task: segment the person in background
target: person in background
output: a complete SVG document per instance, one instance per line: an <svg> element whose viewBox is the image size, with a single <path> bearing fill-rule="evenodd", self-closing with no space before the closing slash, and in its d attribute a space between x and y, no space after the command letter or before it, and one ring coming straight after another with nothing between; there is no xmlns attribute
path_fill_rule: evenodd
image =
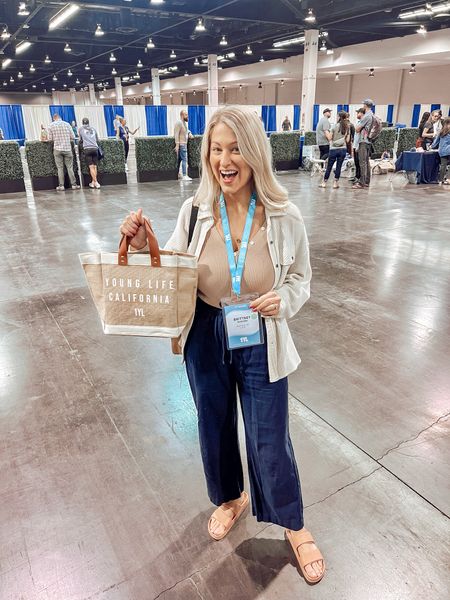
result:
<svg viewBox="0 0 450 600"><path fill-rule="evenodd" d="M292 128L290 121L287 115L285 118L283 122L282 123L282 130L285 131L290 131Z"/></svg>
<svg viewBox="0 0 450 600"><path fill-rule="evenodd" d="M98 135L96 131L89 123L89 119L85 117L82 120L82 126L79 130L79 146L80 150L84 156L87 165L88 165L91 177L91 181L88 186L91 188L100 188L97 178L98 153L99 145Z"/></svg>
<svg viewBox="0 0 450 600"><path fill-rule="evenodd" d="M372 100L366 99L363 103L365 113L359 124L355 128L355 132L360 134L358 150L358 155L361 173L360 181L352 186L355 189L368 188L370 184L370 155L372 142L368 137L373 121L374 114L372 110L374 104Z"/></svg>
<svg viewBox="0 0 450 600"><path fill-rule="evenodd" d="M436 138L439 134L443 126L442 110L440 109L439 108L436 112L437 116L436 122L435 120L433 124L433 129L434 137Z"/></svg>
<svg viewBox="0 0 450 600"><path fill-rule="evenodd" d="M0 140L4 140L4 134L2 129L0 127Z"/></svg>
<svg viewBox="0 0 450 600"><path fill-rule="evenodd" d="M449 185L450 183L446 176L447 169L450 165L450 117L448 117L443 120L443 125L438 135L433 142L431 148L433 149L438 148L440 158L440 162L439 185Z"/></svg>
<svg viewBox="0 0 450 600"><path fill-rule="evenodd" d="M328 138L326 134L330 132L331 128L331 125L329 120L331 116L331 109L327 108L324 109L322 118L319 121L316 128L316 138L320 153L320 159L325 160L328 156L330 148L329 142Z"/></svg>
<svg viewBox="0 0 450 600"><path fill-rule="evenodd" d="M177 171L179 173L180 163L182 167L182 180L187 181L193 181L187 174L187 141L190 136L190 133L188 129L188 113L185 109L180 112L180 119L176 122L174 127L175 147L175 151L178 157Z"/></svg>
<svg viewBox="0 0 450 600"><path fill-rule="evenodd" d="M423 137L423 133L425 125L429 119L430 117L430 112L425 111L423 114L418 127L419 129L419 136L416 142L416 147L422 147L425 151L426 149L425 144L425 140Z"/></svg>
<svg viewBox="0 0 450 600"><path fill-rule="evenodd" d="M439 115L438 111L433 111L430 117L425 124L423 129L422 136L424 142L422 146L424 150L428 150L433 141L436 136L435 131L435 124L439 119Z"/></svg>
<svg viewBox="0 0 450 600"><path fill-rule="evenodd" d="M353 141L353 155L355 167L355 175L352 179L354 183L359 183L361 176L361 172L359 160L359 156L358 152L359 150L360 132L356 132L356 127L358 127L365 113L365 109L362 107L357 110L356 115L357 119Z"/></svg>
<svg viewBox="0 0 450 600"><path fill-rule="evenodd" d="M347 146L350 142L350 124L348 118L348 114L345 110L338 113L338 121L331 131L326 132L327 139L330 144L327 166L324 178L319 187L325 187L335 163L336 163L335 180L333 184L333 188L338 188L342 165L347 153Z"/></svg>
<svg viewBox="0 0 450 600"><path fill-rule="evenodd" d="M119 139L120 137L121 120L119 119L123 118L120 116L122 115L116 114L113 123L113 125L115 137Z"/></svg>
<svg viewBox="0 0 450 600"><path fill-rule="evenodd" d="M72 121L71 124L72 130L74 134L75 144L79 143L78 142L78 129L76 121Z"/></svg>
<svg viewBox="0 0 450 600"><path fill-rule="evenodd" d="M128 171L127 161L129 152L129 139L130 135L134 135L139 129L139 127L132 131L128 128L125 117L119 117L120 122L119 135L122 140L124 144L125 156L125 166Z"/></svg>
<svg viewBox="0 0 450 600"><path fill-rule="evenodd" d="M72 149L72 143L75 139L74 133L70 124L62 120L58 113L53 115L53 121L48 127L48 141L53 143L53 152L58 174L58 178L59 184L56 189L58 191L64 191L64 166L66 167L69 177L72 189L80 189L80 185L78 185L75 178L73 165L74 157Z"/></svg>
<svg viewBox="0 0 450 600"><path fill-rule="evenodd" d="M48 134L47 130L43 124L41 124L40 141L44 142L48 141Z"/></svg>

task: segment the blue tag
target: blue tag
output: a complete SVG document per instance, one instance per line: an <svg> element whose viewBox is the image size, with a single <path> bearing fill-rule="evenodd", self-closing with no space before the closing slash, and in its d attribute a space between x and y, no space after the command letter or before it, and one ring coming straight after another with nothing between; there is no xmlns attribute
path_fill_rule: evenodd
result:
<svg viewBox="0 0 450 600"><path fill-rule="evenodd" d="M223 312L228 349L230 350L262 344L264 343L262 323L260 314L252 311L248 303L237 303L223 306Z"/></svg>

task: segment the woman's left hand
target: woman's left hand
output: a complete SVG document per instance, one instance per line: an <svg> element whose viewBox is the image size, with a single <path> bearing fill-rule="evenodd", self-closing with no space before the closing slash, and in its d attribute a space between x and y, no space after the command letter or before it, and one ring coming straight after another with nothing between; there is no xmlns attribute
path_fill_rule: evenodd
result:
<svg viewBox="0 0 450 600"><path fill-rule="evenodd" d="M250 307L253 311L258 312L264 317L275 317L279 314L281 299L277 292L273 290L261 296L252 302L250 303Z"/></svg>

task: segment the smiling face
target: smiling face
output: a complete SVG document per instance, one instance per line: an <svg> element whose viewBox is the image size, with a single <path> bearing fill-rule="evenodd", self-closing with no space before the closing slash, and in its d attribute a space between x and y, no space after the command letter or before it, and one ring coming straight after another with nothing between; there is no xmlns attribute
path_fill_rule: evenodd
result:
<svg viewBox="0 0 450 600"><path fill-rule="evenodd" d="M223 123L219 123L212 129L209 154L209 158L211 169L223 192L230 194L236 194L245 188L251 185L253 174L249 165L245 162L240 153L235 134L228 126Z"/></svg>

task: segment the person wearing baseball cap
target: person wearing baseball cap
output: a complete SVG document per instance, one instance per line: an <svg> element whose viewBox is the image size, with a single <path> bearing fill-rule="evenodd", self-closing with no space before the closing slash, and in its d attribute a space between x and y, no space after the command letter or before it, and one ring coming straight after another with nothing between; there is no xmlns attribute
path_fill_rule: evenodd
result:
<svg viewBox="0 0 450 600"><path fill-rule="evenodd" d="M328 137L327 139L326 132L330 133L331 125L329 120L331 116L331 109L325 108L323 111L323 117L319 121L316 127L316 140L319 147L320 155L320 160L325 160L328 156L330 147Z"/></svg>
<svg viewBox="0 0 450 600"><path fill-rule="evenodd" d="M374 115L373 110L374 102L370 99L365 99L363 102L365 112L364 116L355 128L356 133L360 134L359 141L358 155L361 174L361 179L352 186L355 189L369 188L370 182L370 158L371 142L368 138L368 134L371 127Z"/></svg>

